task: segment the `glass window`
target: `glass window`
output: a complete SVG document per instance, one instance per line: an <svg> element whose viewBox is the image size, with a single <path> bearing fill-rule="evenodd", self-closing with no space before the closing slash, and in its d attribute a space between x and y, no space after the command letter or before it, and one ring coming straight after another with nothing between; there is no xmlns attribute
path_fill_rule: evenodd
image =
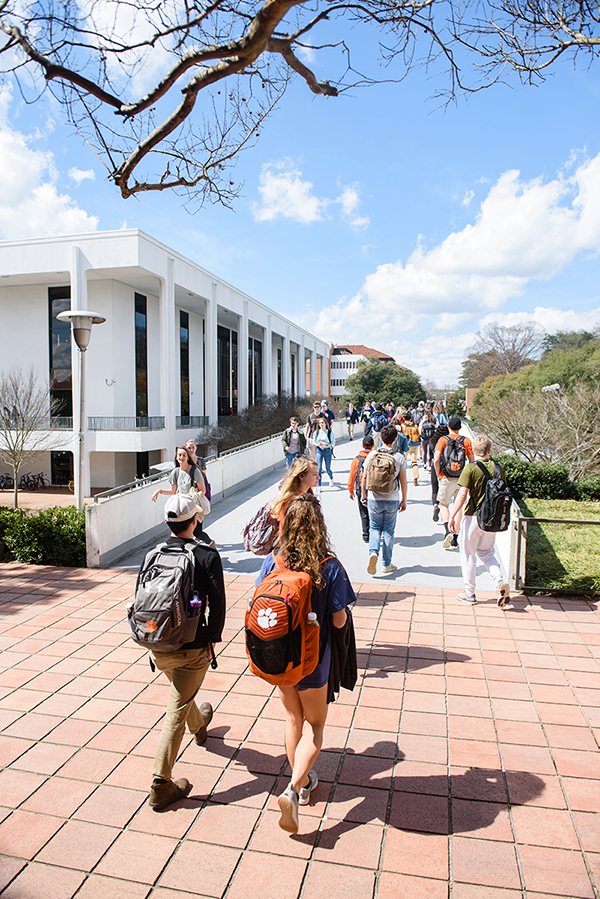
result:
<svg viewBox="0 0 600 899"><path fill-rule="evenodd" d="M181 416L189 417L190 411L189 355L189 315L187 312L180 310L180 386Z"/></svg>
<svg viewBox="0 0 600 899"><path fill-rule="evenodd" d="M58 314L71 308L70 297L71 293L70 286L49 288L48 292L49 304L49 364L50 396L52 400L58 400L57 406L52 412L52 416L73 416L72 389L71 342L71 323L57 320Z"/></svg>
<svg viewBox="0 0 600 899"><path fill-rule="evenodd" d="M135 307L135 366L136 388L136 417L148 417L148 387L147 364L147 298L141 294L135 293L134 297Z"/></svg>

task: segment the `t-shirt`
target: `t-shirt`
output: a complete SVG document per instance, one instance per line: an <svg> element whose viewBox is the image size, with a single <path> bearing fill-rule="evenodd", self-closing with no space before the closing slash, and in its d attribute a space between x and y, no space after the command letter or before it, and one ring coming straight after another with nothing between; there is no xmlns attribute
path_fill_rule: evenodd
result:
<svg viewBox="0 0 600 899"><path fill-rule="evenodd" d="M201 472L198 467L184 471L181 467L176 467L171 472L169 476L169 482L177 486L177 494L189 494L192 484L192 472L194 475L194 483L203 485L203 480Z"/></svg>
<svg viewBox="0 0 600 899"><path fill-rule="evenodd" d="M357 600L346 571L337 558L330 558L325 564L323 571L324 586L319 589L313 587L311 598L312 609L317 615L320 627L320 654L322 658L313 672L302 679L296 686L299 689L316 688L321 687L328 682L331 660L331 613L342 610ZM265 559L255 583L256 587L275 566L274 556L270 553Z"/></svg>
<svg viewBox="0 0 600 899"><path fill-rule="evenodd" d="M468 464L468 457L473 455L473 449L471 440L467 437L462 437ZM438 451L442 454L445 447L449 439L453 439L446 436L439 439L435 448L436 453ZM439 479L443 479L447 477L441 468L439 476Z"/></svg>
<svg viewBox="0 0 600 899"><path fill-rule="evenodd" d="M319 420L325 416L320 412L313 412L308 416L307 425L307 436L312 437L319 426Z"/></svg>
<svg viewBox="0 0 600 899"><path fill-rule="evenodd" d="M400 499L399 486L399 473L407 469L408 464L404 456L399 453L393 453L394 463L395 463L396 475L392 491L388 493L375 491L367 491L367 497L376 500L395 501ZM372 459L376 452L392 452L381 448L377 450L372 450L366 458L363 467L363 471L365 476Z"/></svg>
<svg viewBox="0 0 600 899"><path fill-rule="evenodd" d="M295 453L299 453L299 436L298 431L290 431L290 438L289 443L288 452L292 454Z"/></svg>
<svg viewBox="0 0 600 899"><path fill-rule="evenodd" d="M464 515L474 516L484 500L487 479L479 467L476 463L467 463L460 475L458 479L458 483L459 487L467 487L469 491L469 496L465 506ZM495 469L494 460L479 460L487 468L492 476ZM503 467L500 464L501 474L504 479L505 476Z"/></svg>

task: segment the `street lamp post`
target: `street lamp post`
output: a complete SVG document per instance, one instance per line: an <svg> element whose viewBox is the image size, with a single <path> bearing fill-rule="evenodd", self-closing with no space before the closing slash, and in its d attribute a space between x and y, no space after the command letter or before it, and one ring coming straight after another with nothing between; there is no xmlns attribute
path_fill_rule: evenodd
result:
<svg viewBox="0 0 600 899"><path fill-rule="evenodd" d="M92 325L104 323L106 318L96 313L84 310L70 310L58 314L57 319L71 323L72 334L79 351L79 389L80 393L77 414L74 418L74 431L77 430L78 434L75 446L76 451L75 456L74 481L75 491L78 511L82 511L84 506L83 497L83 486L82 467L84 460L83 456L85 395L84 388L84 356L90 340Z"/></svg>

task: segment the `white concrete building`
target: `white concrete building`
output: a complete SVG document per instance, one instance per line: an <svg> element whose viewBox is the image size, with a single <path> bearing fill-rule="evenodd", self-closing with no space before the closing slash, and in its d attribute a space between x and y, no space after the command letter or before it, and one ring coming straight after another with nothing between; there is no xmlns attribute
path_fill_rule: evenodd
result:
<svg viewBox="0 0 600 899"><path fill-rule="evenodd" d="M81 475L85 494L123 484L148 471L151 465L173 458L174 447L199 434L203 427L254 402L260 395L286 392L304 396L308 383L311 393L327 394L327 363L329 345L171 249L136 229L61 237L0 242L0 369L34 366L44 380L53 379L53 395L63 403L52 419L52 431L65 434L62 448L41 455L31 470L44 469L54 483L70 481L74 446L72 415L79 407L78 349L72 344L70 326L55 319L60 311L86 308L106 317L106 323L94 326L86 355L84 445ZM0 462L0 472L9 468Z"/></svg>

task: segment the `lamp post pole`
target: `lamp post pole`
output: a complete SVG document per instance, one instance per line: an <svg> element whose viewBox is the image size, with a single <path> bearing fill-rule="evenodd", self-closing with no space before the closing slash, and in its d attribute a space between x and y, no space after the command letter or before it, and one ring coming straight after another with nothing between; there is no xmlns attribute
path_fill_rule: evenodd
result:
<svg viewBox="0 0 600 899"><path fill-rule="evenodd" d="M73 337L78 348L79 356L79 398L78 411L73 430L77 430L77 438L75 444L75 459L74 474L76 499L78 511L82 511L84 507L83 484L84 444L85 378L85 363L84 356L90 340L92 325L104 323L106 319L102 316L85 310L70 310L58 314L57 319L71 323Z"/></svg>

